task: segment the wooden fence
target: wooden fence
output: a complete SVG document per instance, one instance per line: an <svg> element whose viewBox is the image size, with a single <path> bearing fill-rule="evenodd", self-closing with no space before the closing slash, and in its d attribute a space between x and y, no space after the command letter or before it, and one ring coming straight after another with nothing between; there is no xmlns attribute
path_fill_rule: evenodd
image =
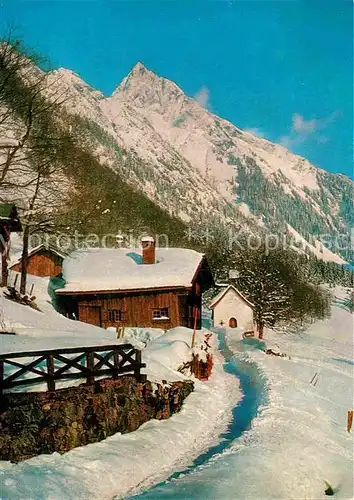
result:
<svg viewBox="0 0 354 500"><path fill-rule="evenodd" d="M75 348L69 348L0 354L0 396L6 390L10 393L12 388L46 383L48 391L55 391L56 380L81 379L86 379L86 383L93 384L96 377L109 376L116 378L120 375L131 373L139 380L147 379L140 371L146 366L141 360L141 351L130 344L121 344L119 345L111 345ZM27 362L24 358L32 358Z"/></svg>

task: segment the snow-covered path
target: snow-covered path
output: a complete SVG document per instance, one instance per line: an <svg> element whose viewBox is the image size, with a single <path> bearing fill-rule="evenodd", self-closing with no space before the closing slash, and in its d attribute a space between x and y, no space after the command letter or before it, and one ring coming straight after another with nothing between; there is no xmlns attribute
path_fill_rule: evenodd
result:
<svg viewBox="0 0 354 500"><path fill-rule="evenodd" d="M16 465L0 461L0 500L33 499L107 499L128 497L143 491L146 498L221 499L324 499L325 479L336 489L336 498L351 499L353 494L352 473L353 465L351 436L346 431L346 416L353 403L353 315L336 305L330 320L313 325L305 335L277 335L268 331L267 340L289 355L291 359L270 356L240 340L232 329L226 332L228 346L231 353L221 344L223 350L230 359L223 370L224 358L217 353L214 374L209 382L196 382L196 390L187 398L180 413L165 421L149 421L134 433L113 436L99 443L75 449L63 455L56 454L37 457ZM45 314L0 299L3 316L21 336L3 336L1 348L6 352L25 344L29 348L73 344L87 342L116 342L113 335L98 328L65 319L53 311L44 290L40 305ZM149 377L153 380L176 379L182 375L174 370L187 354L190 331L178 329L155 339L144 352L144 358L148 363ZM241 402L237 379L235 375L239 377L244 396ZM174 473L171 481L152 487L170 477ZM316 384L309 383L317 372Z"/></svg>
<svg viewBox="0 0 354 500"><path fill-rule="evenodd" d="M281 351L290 355L291 359L268 356L258 349L239 351L243 344L228 330L228 345L236 355L234 360L237 364L241 360L257 365L267 385L267 404L252 422L252 426L225 448L221 454L215 454L207 461L188 472L154 488L141 496L145 498L209 499L315 499L324 498L325 480L331 484L335 491L336 498L349 499L353 498L353 474L352 435L346 432L346 422L347 410L353 407L353 317L349 312L335 306L330 320L317 323L311 327L305 335L279 335L269 332L267 336L270 343L277 345ZM315 373L317 382L310 383Z"/></svg>
<svg viewBox="0 0 354 500"><path fill-rule="evenodd" d="M235 440L241 436L243 432L250 428L253 420L261 410L263 405L267 403L267 392L265 382L262 378L256 364L236 357L229 349L225 341L225 330L219 330L218 335L220 348L224 356L225 361L224 368L225 372L231 374L239 380L242 393L242 397L233 409L233 417L226 432L220 435L218 444L212 447L195 459L193 463L186 469L177 472L170 476L168 480L155 486L139 495L134 496L134 498L154 499L170 497L175 498L182 499L186 498L184 488L184 480L189 474L195 477L198 472L212 467L217 459L230 449ZM196 483L195 498L203 498L203 491L199 490L198 482ZM188 491L188 495L193 494L193 491ZM181 478L182 482L178 482Z"/></svg>

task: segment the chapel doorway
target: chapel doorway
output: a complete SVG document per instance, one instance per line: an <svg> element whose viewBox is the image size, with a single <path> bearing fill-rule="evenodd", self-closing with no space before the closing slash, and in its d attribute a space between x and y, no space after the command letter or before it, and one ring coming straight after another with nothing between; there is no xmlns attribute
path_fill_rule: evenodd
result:
<svg viewBox="0 0 354 500"><path fill-rule="evenodd" d="M237 321L235 317L231 317L229 320L229 327L232 328L236 328L237 326Z"/></svg>

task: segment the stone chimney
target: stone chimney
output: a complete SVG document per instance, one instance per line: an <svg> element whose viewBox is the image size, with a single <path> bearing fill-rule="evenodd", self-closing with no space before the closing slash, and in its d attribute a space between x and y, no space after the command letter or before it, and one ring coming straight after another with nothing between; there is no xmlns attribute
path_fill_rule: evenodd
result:
<svg viewBox="0 0 354 500"><path fill-rule="evenodd" d="M124 245L124 236L120 234L117 234L115 238L115 247L118 248L122 248Z"/></svg>
<svg viewBox="0 0 354 500"><path fill-rule="evenodd" d="M143 264L155 264L155 244L156 246L155 239L151 236L144 236L141 240L142 248L142 252Z"/></svg>

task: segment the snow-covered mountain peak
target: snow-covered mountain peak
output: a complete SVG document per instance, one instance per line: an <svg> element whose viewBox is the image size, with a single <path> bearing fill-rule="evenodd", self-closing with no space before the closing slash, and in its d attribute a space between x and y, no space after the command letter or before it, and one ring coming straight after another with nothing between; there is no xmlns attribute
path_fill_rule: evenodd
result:
<svg viewBox="0 0 354 500"><path fill-rule="evenodd" d="M133 75L139 75L143 74L147 72L154 73L145 66L143 62L139 61L133 66L133 67L130 73Z"/></svg>
<svg viewBox="0 0 354 500"><path fill-rule="evenodd" d="M242 213L248 218L257 217L260 223L282 232L289 232L286 223L305 237L309 234L348 233L353 185L348 178L327 173L282 146L243 130L207 110L198 100L186 95L176 83L153 72L138 61L109 98L88 85L74 72L62 68L49 75L69 97L67 103L68 111L86 119L86 127L96 154L102 161L121 173L137 188L141 190L164 209L185 220L195 217L197 213L219 216L228 222Z"/></svg>
<svg viewBox="0 0 354 500"><path fill-rule="evenodd" d="M104 99L104 94L98 90L94 88L84 81L79 74L62 67L53 71L48 74L48 79L49 83L54 83L58 87L70 94L71 94L73 90L80 92L83 96L87 90L91 97L98 99Z"/></svg>
<svg viewBox="0 0 354 500"><path fill-rule="evenodd" d="M52 71L50 74L51 77L56 78L68 83L70 82L73 83L80 83L86 86L87 85L84 81L80 76L80 75L71 70L67 69L63 67L61 67L56 70Z"/></svg>
<svg viewBox="0 0 354 500"><path fill-rule="evenodd" d="M248 158L258 157L260 161L258 165L267 177L281 176L297 190L303 186L309 189L318 189L317 176L317 169L305 160L289 152L283 147L243 131L227 121L218 117L207 110L196 100L188 96L172 81L157 75L139 61L124 79L111 97L102 102L102 109L119 128L127 113L136 124L137 117L147 125L160 135L162 139L168 142L204 175L207 171L219 184L221 192L230 200L230 188L240 165ZM134 145L143 156L148 146L139 139ZM146 130L142 135L147 139Z"/></svg>
<svg viewBox="0 0 354 500"><path fill-rule="evenodd" d="M182 90L172 81L159 76L155 73L147 68L143 63L138 62L123 80L114 92L111 98L113 102L128 102L133 105L140 108L152 107L157 111L164 113L167 109L169 105L177 100L183 100L185 96Z"/></svg>

